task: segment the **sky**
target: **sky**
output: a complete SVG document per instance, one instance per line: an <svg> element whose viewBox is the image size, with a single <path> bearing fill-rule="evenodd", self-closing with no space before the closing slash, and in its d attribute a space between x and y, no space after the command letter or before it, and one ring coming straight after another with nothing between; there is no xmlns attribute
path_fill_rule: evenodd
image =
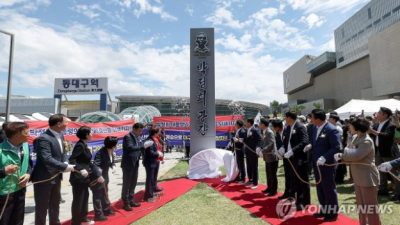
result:
<svg viewBox="0 0 400 225"><path fill-rule="evenodd" d="M190 28L214 27L215 31L216 98L249 101L268 105L274 100L283 103L287 101L283 86L283 72L306 54L318 56L326 51L334 51L334 30L370 1L368 0L179 0L0 0L0 29L15 33L15 45L12 87L12 94L39 97L54 97L54 78L97 77L109 77L108 86L111 97L122 95L189 96L189 62ZM10 37L0 33L0 80L0 95L5 96L7 92L8 61L10 44ZM68 99L99 99L98 95L82 96L68 96Z"/></svg>

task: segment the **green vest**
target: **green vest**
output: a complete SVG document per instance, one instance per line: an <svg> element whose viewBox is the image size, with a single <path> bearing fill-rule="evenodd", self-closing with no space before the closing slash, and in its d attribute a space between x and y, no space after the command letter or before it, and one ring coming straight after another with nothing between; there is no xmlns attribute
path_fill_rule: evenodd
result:
<svg viewBox="0 0 400 225"><path fill-rule="evenodd" d="M30 153L28 143L23 143L22 148L23 146L24 156L23 163L21 166L21 161L18 155L14 151L9 144L7 139L0 144L0 168L4 168L9 165L18 165L19 171L20 176L24 175L27 171L29 163L29 159ZM10 182L11 175L13 180L10 193L16 192L22 189L18 184L19 183L18 178L18 173L13 173L15 174L10 174L6 175L4 179L0 179L0 195L7 195L8 193Z"/></svg>

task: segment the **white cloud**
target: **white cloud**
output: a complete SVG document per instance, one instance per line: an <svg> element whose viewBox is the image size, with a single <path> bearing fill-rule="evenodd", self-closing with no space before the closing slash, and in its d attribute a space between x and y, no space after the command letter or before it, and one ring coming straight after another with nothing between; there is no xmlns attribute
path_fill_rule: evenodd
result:
<svg viewBox="0 0 400 225"><path fill-rule="evenodd" d="M100 16L100 14L93 11L93 9L96 9L92 6L82 5L75 5L77 6L70 8L73 10L79 13L81 13L91 19L91 20L96 17Z"/></svg>
<svg viewBox="0 0 400 225"><path fill-rule="evenodd" d="M0 3L0 7L6 7L11 6L15 4L22 3L27 1L29 0L1 0Z"/></svg>
<svg viewBox="0 0 400 225"><path fill-rule="evenodd" d="M351 10L355 7L363 3L371 1L369 0L279 0L280 2L285 3L289 5L295 10L302 10L306 12L306 13L319 12L319 13L324 12L330 12L339 11L343 13L344 13Z"/></svg>
<svg viewBox="0 0 400 225"><path fill-rule="evenodd" d="M15 48L14 73L15 88L25 88L42 89L53 85L54 78L83 76L92 77L104 76L109 78L109 90L112 95L134 94L141 95L181 95L183 89L188 89L189 83L189 46L171 46L160 48L146 46L141 42L131 42L123 39L117 35L98 28L91 28L82 24L74 23L64 27L45 24L38 19L28 17L20 14L14 10L0 10L0 20L4 29L16 34L18 38ZM232 87L239 85L243 88L239 99L267 104L274 99L285 102L285 97L282 93L282 84L281 80L282 72L294 61L289 59L276 59L269 55L264 55L254 51L245 51L254 36L245 33L238 41L234 35L227 35L219 41L224 46L235 46L236 50L216 53L216 98L232 99ZM0 36L0 55L7 55L8 49L8 40ZM6 60L0 59L0 71L7 71L8 65ZM277 80L280 82L268 82L272 80ZM245 43L241 47L240 42Z"/></svg>
<svg viewBox="0 0 400 225"><path fill-rule="evenodd" d="M230 6L226 4L223 6L219 7L215 10L211 16L206 17L206 22L210 22L214 25L221 25L229 27L235 29L240 29L246 26L251 24L252 23L251 19L244 22L240 22L237 20L233 19L233 15L231 11L226 7Z"/></svg>
<svg viewBox="0 0 400 225"><path fill-rule="evenodd" d="M317 48L318 51L323 52L329 51L334 52L335 50L335 42L333 37L331 40L330 40L326 43Z"/></svg>
<svg viewBox="0 0 400 225"><path fill-rule="evenodd" d="M316 15L316 14L313 13L307 16L308 17L303 16L301 17L300 22L306 23L309 28L310 29L320 27L323 23L327 22L326 21L325 17Z"/></svg>
<svg viewBox="0 0 400 225"><path fill-rule="evenodd" d="M189 7L189 5L188 5L185 10L187 12L191 15L189 16L193 16L194 11L193 7Z"/></svg>
<svg viewBox="0 0 400 225"><path fill-rule="evenodd" d="M157 6L150 4L149 0L113 0L114 3L118 4L123 7L125 7L129 9L135 5L136 7L133 11L133 12L137 18L149 12L160 15L161 19L167 21L174 21L178 20L178 18L164 11L160 0L156 0L154 1L158 4Z"/></svg>

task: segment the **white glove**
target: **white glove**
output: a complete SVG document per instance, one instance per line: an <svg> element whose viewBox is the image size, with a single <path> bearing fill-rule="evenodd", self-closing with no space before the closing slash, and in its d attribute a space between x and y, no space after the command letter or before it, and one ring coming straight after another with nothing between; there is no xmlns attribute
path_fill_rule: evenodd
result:
<svg viewBox="0 0 400 225"><path fill-rule="evenodd" d="M118 171L117 170L116 166L113 166L112 169L112 174L114 174Z"/></svg>
<svg viewBox="0 0 400 225"><path fill-rule="evenodd" d="M326 161L326 159L322 156L318 159L317 164L318 165L324 165Z"/></svg>
<svg viewBox="0 0 400 225"><path fill-rule="evenodd" d="M84 169L82 170L80 170L80 172L83 177L87 177L88 176L88 172Z"/></svg>
<svg viewBox="0 0 400 225"><path fill-rule="evenodd" d="M163 155L163 153L162 152L158 152L158 156L162 157Z"/></svg>
<svg viewBox="0 0 400 225"><path fill-rule="evenodd" d="M105 179L104 181L104 178L101 176L97 178L97 182L100 183L104 183Z"/></svg>
<svg viewBox="0 0 400 225"><path fill-rule="evenodd" d="M66 167L65 172L73 172L74 170L75 165L72 165L68 164L67 169Z"/></svg>
<svg viewBox="0 0 400 225"><path fill-rule="evenodd" d="M233 138L234 142L238 142L239 140L239 139L235 137Z"/></svg>
<svg viewBox="0 0 400 225"><path fill-rule="evenodd" d="M256 148L256 152L259 156L260 150L261 152L261 148L259 147Z"/></svg>
<svg viewBox="0 0 400 225"><path fill-rule="evenodd" d="M100 168L98 168L99 172L102 173L104 171Z"/></svg>
<svg viewBox="0 0 400 225"><path fill-rule="evenodd" d="M68 165L68 162L65 162L63 163Z"/></svg>
<svg viewBox="0 0 400 225"><path fill-rule="evenodd" d="M283 156L285 154L285 150L284 147L281 147L278 151L281 156Z"/></svg>
<svg viewBox="0 0 400 225"><path fill-rule="evenodd" d="M379 167L378 165L378 170L382 171L383 172L387 172L391 170L392 168L392 164L391 166L390 162L384 162L386 163L382 163Z"/></svg>
<svg viewBox="0 0 400 225"><path fill-rule="evenodd" d="M242 143L243 143L243 138L239 138L239 142Z"/></svg>
<svg viewBox="0 0 400 225"><path fill-rule="evenodd" d="M312 146L313 145L309 144L304 148L303 152L306 152L312 149Z"/></svg>
<svg viewBox="0 0 400 225"><path fill-rule="evenodd" d="M282 157L278 151L274 151L274 154L280 159L282 159Z"/></svg>
<svg viewBox="0 0 400 225"><path fill-rule="evenodd" d="M284 157L288 159L289 158L292 156L293 156L293 151L291 150L289 151L288 152L284 154Z"/></svg>
<svg viewBox="0 0 400 225"><path fill-rule="evenodd" d="M334 156L335 160L338 161L342 159L341 157L341 153L336 153Z"/></svg>
<svg viewBox="0 0 400 225"><path fill-rule="evenodd" d="M146 149L151 146L152 146L154 142L150 140L146 141L144 144L144 148Z"/></svg>

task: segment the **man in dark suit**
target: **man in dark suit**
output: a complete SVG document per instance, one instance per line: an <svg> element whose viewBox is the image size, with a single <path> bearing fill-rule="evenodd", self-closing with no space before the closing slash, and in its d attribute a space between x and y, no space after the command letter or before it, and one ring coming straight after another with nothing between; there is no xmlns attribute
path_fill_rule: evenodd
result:
<svg viewBox="0 0 400 225"><path fill-rule="evenodd" d="M308 164L308 172L310 178L313 175L312 172L314 166L313 163L313 153L312 149L307 152L307 158L309 163ZM312 124L311 119L312 115L308 113L307 118L309 122L307 125L307 132L309 139L309 144L310 142L310 138L314 137L313 136L314 125Z"/></svg>
<svg viewBox="0 0 400 225"><path fill-rule="evenodd" d="M144 126L140 123L135 123L131 132L124 136L123 141L123 153L122 157L121 166L123 173L123 185L121 194L121 198L124 204L124 210L128 211L132 211L132 207L139 207L140 205L139 203L135 203L134 198L134 194L135 188L137 184L139 164L139 158L142 150L144 150L143 144L139 138L143 130Z"/></svg>
<svg viewBox="0 0 400 225"><path fill-rule="evenodd" d="M302 180L309 182L309 179L307 169L308 165L307 154L303 151L304 147L308 144L308 137L306 127L302 124L297 121L297 111L289 111L285 113L285 119L288 126L286 130L285 138L283 142L283 150L282 147L279 151L282 156L282 152L285 151L284 157L291 162L295 170ZM310 185L303 182L299 179L294 172L290 173L292 181L294 179L295 188L291 189L289 196L296 196L296 202L297 210L301 210L306 207L311 203L310 194Z"/></svg>
<svg viewBox="0 0 400 225"><path fill-rule="evenodd" d="M236 155L237 166L238 166L239 173L238 178L239 176L239 183L244 183L245 181L246 175L244 161L244 154L243 143L239 143L239 139L245 140L247 136L247 131L243 128L244 124L243 120L237 120L235 124L236 131L235 132L233 139L233 145L234 151Z"/></svg>
<svg viewBox="0 0 400 225"><path fill-rule="evenodd" d="M257 149L259 153L260 157L262 157L265 163L265 168L267 184L267 188L261 192L264 193L268 193L267 197L275 196L277 193L278 182L277 178L278 160L277 156L273 154L268 154L276 151L275 134L269 127L269 120L265 118L261 118L259 125L263 133L261 145Z"/></svg>
<svg viewBox="0 0 400 225"><path fill-rule="evenodd" d="M248 118L246 121L247 132L247 136L245 140L239 140L240 143L244 143L243 142L247 145L245 154L246 154L247 175L249 179L250 180L243 185L247 186L253 184L252 188L250 189L254 190L258 188L258 160L259 156L254 152L253 153L260 144L262 140L261 133L259 128L254 127L254 118Z"/></svg>
<svg viewBox="0 0 400 225"><path fill-rule="evenodd" d="M326 115L324 111L320 109L314 109L312 112L312 123L315 125L312 138L310 138L310 144L303 150L306 152L313 148L313 155L315 180L319 182L320 178L317 166L320 169L322 178L321 183L317 185L317 194L321 207L320 212L314 214L313 216L317 218L324 218L324 222L332 222L338 220L338 209L339 211L337 192L335 181L335 174L337 166L333 167L327 166L322 166L326 163L331 164L337 163L334 157L335 154L340 152L340 136L336 126L326 121Z"/></svg>
<svg viewBox="0 0 400 225"><path fill-rule="evenodd" d="M390 118L393 114L391 110L385 107L381 107L376 117L379 122L374 125L368 132L374 142L375 146L375 160L377 165L397 159L399 156L399 150L397 144L394 144L394 138L396 126L390 121ZM388 195L388 182L387 173L380 172L380 184L379 188L378 195ZM391 197L390 201L396 201L400 200L400 183L397 179L393 178L393 181L395 184L394 196ZM392 172L396 177L400 177L398 171L392 168Z"/></svg>
<svg viewBox="0 0 400 225"><path fill-rule="evenodd" d="M277 198L282 199L284 199L289 197L293 197L295 196L290 196L290 190L294 188L294 182L295 181L291 180L291 175L292 169L288 161L289 160L283 160L284 173L285 179L285 190L283 194ZM283 141L285 138L287 127L283 125L283 121L279 120L276 120L272 121L272 126L274 130L276 133L275 140L276 138L276 149L281 149L283 146ZM275 154L278 158L283 159L281 155L276 151L275 150Z"/></svg>
<svg viewBox="0 0 400 225"><path fill-rule="evenodd" d="M54 114L49 119L49 129L38 138L35 148L37 153L37 158L31 180L34 182L46 180L56 175L56 177L48 181L34 185L35 213L35 225L46 225L46 220L47 210L49 213L49 219L50 225L60 224L59 217L59 207L61 195L61 188L62 172L69 172L74 171L74 165L70 165L69 166L64 144L64 138L61 132L67 128L68 121L64 114Z"/></svg>

